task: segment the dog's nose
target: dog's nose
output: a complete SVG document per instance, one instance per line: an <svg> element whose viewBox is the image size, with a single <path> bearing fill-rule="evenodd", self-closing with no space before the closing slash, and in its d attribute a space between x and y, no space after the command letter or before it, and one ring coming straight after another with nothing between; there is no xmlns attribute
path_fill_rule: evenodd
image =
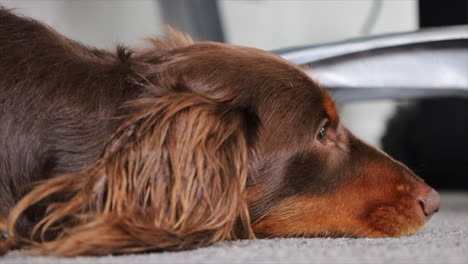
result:
<svg viewBox="0 0 468 264"><path fill-rule="evenodd" d="M419 202L426 216L430 216L432 215L439 210L440 202L440 195L432 188L430 188L424 195L420 195L417 199Z"/></svg>

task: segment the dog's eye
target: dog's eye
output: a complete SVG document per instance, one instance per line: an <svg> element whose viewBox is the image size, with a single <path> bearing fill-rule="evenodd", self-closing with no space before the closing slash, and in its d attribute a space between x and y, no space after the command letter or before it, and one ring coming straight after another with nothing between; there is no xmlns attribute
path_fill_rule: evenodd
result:
<svg viewBox="0 0 468 264"><path fill-rule="evenodd" d="M327 130L327 125L326 125L322 127L319 131L317 135L317 138L320 140L322 140L326 138Z"/></svg>

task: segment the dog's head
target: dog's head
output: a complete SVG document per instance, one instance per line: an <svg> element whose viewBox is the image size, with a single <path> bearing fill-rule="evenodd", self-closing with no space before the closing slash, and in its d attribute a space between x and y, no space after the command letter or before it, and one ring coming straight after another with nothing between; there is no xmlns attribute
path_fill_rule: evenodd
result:
<svg viewBox="0 0 468 264"><path fill-rule="evenodd" d="M247 199L255 233L268 236L331 236L382 237L407 235L418 231L439 207L439 195L404 165L356 137L341 123L336 105L326 90L317 83L302 69L270 53L256 49L213 43L198 43L173 50L164 66L164 71L173 71L178 79L168 82L177 87L184 87L193 92L222 102L232 109L246 109L240 112L248 130L245 134L249 157L245 166L249 168L247 186Z"/></svg>
<svg viewBox="0 0 468 264"><path fill-rule="evenodd" d="M102 157L82 172L52 179L40 185L21 201L11 217L13 223L25 208L49 196L66 193L61 203L53 204L45 217L35 228L40 231L63 230L43 245L43 249L58 255L98 254L153 249L182 249L233 238L239 233L272 237L319 236L385 237L406 235L418 231L438 208L439 200L438 194L402 164L352 135L341 123L336 106L329 94L302 69L273 54L256 49L209 42L193 43L174 37L168 40L154 42L157 48L124 59L136 70L132 80L145 90L140 98L128 103L128 117L110 141Z"/></svg>

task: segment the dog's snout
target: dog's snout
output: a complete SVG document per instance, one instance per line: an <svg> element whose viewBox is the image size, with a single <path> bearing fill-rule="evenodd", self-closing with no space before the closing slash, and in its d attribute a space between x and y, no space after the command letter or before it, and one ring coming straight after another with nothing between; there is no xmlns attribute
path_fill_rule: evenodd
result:
<svg viewBox="0 0 468 264"><path fill-rule="evenodd" d="M440 202L440 195L432 188L430 188L426 193L417 197L417 199L419 202L426 216L430 216L432 215L439 210Z"/></svg>

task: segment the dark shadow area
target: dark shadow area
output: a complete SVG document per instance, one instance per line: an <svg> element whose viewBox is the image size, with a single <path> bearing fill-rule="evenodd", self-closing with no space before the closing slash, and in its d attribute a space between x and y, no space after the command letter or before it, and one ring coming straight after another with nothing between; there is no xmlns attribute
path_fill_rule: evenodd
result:
<svg viewBox="0 0 468 264"><path fill-rule="evenodd" d="M433 187L437 189L456 190L468 190L468 98L441 98L439 99L425 99L416 101L406 106L400 106L395 114L387 124L387 129L382 140L382 148L393 157L409 166L413 171L424 179Z"/></svg>

